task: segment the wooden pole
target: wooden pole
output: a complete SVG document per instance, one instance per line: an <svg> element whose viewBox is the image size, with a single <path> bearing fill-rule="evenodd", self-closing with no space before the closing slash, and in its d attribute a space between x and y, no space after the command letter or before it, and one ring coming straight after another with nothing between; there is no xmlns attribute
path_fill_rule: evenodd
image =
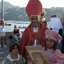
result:
<svg viewBox="0 0 64 64"><path fill-rule="evenodd" d="M3 0L1 2L1 19L5 20L4 19L4 11L3 4Z"/></svg>

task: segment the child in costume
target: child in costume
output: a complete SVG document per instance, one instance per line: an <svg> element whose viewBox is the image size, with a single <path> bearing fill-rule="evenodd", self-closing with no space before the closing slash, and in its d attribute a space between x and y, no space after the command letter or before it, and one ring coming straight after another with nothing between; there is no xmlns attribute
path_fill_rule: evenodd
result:
<svg viewBox="0 0 64 64"><path fill-rule="evenodd" d="M7 57L3 60L2 64L25 64L25 60L19 53L19 48L20 48L18 44L19 43L14 43L10 45L9 48L9 53Z"/></svg>
<svg viewBox="0 0 64 64"><path fill-rule="evenodd" d="M62 38L61 37L56 31L52 30L46 30L45 35L46 33L46 39L44 51L45 56L47 57L50 63L51 64L63 64L64 62L64 54L62 54L60 50L57 49L57 44L59 44L61 42Z"/></svg>

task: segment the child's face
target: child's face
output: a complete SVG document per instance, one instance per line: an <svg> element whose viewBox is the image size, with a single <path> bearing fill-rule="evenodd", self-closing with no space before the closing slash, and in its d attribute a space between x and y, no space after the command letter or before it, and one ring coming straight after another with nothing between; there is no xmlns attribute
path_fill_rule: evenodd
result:
<svg viewBox="0 0 64 64"><path fill-rule="evenodd" d="M17 55L18 53L18 49L15 45L15 47L12 51L12 55L13 54Z"/></svg>
<svg viewBox="0 0 64 64"><path fill-rule="evenodd" d="M54 40L50 39L46 39L46 44L47 48L52 48L54 44Z"/></svg>

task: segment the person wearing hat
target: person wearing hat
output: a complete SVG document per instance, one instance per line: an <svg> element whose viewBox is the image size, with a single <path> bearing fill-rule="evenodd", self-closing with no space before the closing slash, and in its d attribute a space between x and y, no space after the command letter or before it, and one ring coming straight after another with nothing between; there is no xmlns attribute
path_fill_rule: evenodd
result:
<svg viewBox="0 0 64 64"><path fill-rule="evenodd" d="M64 60L64 54L62 54L60 50L57 49L57 44L61 44L60 43L62 39L62 37L54 30L46 30L45 35L46 33L46 38L45 36L46 39L45 44L44 53L47 58L48 59L50 64L63 64Z"/></svg>
<svg viewBox="0 0 64 64"><path fill-rule="evenodd" d="M35 45L33 46L40 45L44 46L45 38L45 31L48 29L44 26L42 26L42 24L40 22L40 16L43 11L41 2L38 0L29 0L28 5L27 3L26 9L27 15L28 15L31 22L31 23L25 30L21 39L20 46L21 50L21 54L26 58L26 51L25 46L30 46Z"/></svg>
<svg viewBox="0 0 64 64"><path fill-rule="evenodd" d="M19 51L20 47L18 43L14 43L10 45L9 48L9 53L7 57L3 60L2 64L25 64L25 60L22 56L22 55L19 54Z"/></svg>

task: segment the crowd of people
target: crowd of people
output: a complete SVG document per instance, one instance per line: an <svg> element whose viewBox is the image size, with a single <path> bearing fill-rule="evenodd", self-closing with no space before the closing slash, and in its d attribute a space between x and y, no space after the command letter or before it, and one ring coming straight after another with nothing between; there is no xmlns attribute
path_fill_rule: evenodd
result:
<svg viewBox="0 0 64 64"><path fill-rule="evenodd" d="M44 51L45 55L49 61L49 63L43 63L46 64L64 64L64 53L63 55L64 50L62 49L64 49L62 45L64 41L62 40L64 39L63 36L63 30L62 32L63 27L61 23L61 22L60 18L56 17L56 15L51 16L49 25L47 25L47 22L45 18L44 17L44 12L41 2L38 0L30 0L27 5L26 8L26 12L28 16L30 21L31 21L31 23L25 30L22 35L22 36L21 38L21 33L17 25L14 26L14 29L12 33L9 37L9 38L11 42L9 46L9 53L7 57L3 60L2 64L36 64L32 61L29 63L29 57L27 52L25 46L34 46L41 45ZM5 36L4 27L5 25L2 19L0 22L0 46L2 46L2 48L5 44ZM60 46L61 44L61 48Z"/></svg>

